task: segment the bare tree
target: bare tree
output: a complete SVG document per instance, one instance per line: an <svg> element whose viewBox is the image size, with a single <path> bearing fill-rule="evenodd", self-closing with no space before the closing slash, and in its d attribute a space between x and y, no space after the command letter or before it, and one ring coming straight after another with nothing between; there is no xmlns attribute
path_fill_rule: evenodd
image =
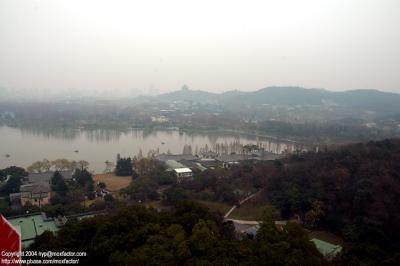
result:
<svg viewBox="0 0 400 266"><path fill-rule="evenodd" d="M77 168L77 163L74 159L73 161L70 161L70 166L69 170L73 171L74 170Z"/></svg>
<svg viewBox="0 0 400 266"><path fill-rule="evenodd" d="M89 165L89 164L88 162L84 160L81 160L77 162L77 167L81 169L82 170L87 169Z"/></svg>
<svg viewBox="0 0 400 266"><path fill-rule="evenodd" d="M52 166L50 161L47 159L43 159L42 162L42 167L43 171L48 172L50 171L51 167Z"/></svg>
<svg viewBox="0 0 400 266"><path fill-rule="evenodd" d="M37 162L33 162L29 167L27 167L28 172L35 173L41 173L42 171L42 165L43 165L42 161L35 161Z"/></svg>

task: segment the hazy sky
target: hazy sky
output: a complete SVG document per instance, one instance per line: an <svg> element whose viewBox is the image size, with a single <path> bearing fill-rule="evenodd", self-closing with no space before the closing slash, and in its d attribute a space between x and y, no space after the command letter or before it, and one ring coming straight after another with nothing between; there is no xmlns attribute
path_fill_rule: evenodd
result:
<svg viewBox="0 0 400 266"><path fill-rule="evenodd" d="M278 0L270 1L200 0L151 0L133 1L111 0L107 1L95 0L0 0L0 86L13 88L84 89L109 89L169 91L188 83L190 88L214 91L223 91L232 89L253 90L272 85L295 85L336 90L370 88L400 92L400 0Z"/></svg>

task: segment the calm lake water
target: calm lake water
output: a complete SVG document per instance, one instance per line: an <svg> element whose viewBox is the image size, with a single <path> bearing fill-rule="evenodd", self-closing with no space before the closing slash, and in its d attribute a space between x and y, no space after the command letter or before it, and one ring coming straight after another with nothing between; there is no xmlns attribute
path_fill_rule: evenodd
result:
<svg viewBox="0 0 400 266"><path fill-rule="evenodd" d="M25 167L29 166L32 162L44 159L53 160L59 158L65 158L71 160L87 160L90 164L89 168L97 173L105 171L105 160L114 162L117 154L120 153L122 157L129 156L134 157L141 149L144 156L151 150L159 150L160 153L166 153L169 151L174 154L182 153L183 149L185 145L191 145L193 152L207 145L210 149L217 144L223 144L228 145L238 141L242 144L254 144L261 143L268 150L275 153L281 153L287 150L292 151L298 148L295 144L288 142L273 140L268 138L236 134L208 133L183 133L176 130L167 131L155 130L131 130L127 131L109 130L51 129L24 129L5 127L0 127L0 168L15 165ZM7 159L6 154L10 155Z"/></svg>

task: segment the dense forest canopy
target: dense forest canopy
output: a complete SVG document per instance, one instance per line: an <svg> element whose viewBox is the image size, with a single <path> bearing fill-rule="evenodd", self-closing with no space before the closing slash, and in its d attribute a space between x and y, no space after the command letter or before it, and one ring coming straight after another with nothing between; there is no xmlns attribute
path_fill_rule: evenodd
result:
<svg viewBox="0 0 400 266"><path fill-rule="evenodd" d="M388 255L399 258L400 240L400 139L394 139L346 146L326 152L318 153L309 153L291 157L276 165L279 170L277 174L270 176L267 187L268 193L272 203L281 210L281 214L286 218L298 214L303 217L305 224L327 228L342 234L346 241L353 243L352 250L357 250L359 258L372 261L376 263L384 258L390 252L398 255ZM360 251L364 249L372 251L364 253Z"/></svg>
<svg viewBox="0 0 400 266"><path fill-rule="evenodd" d="M234 239L234 231L232 223L224 223L221 216L211 214L204 206L191 202L181 202L176 207L176 211L159 213L152 209L136 206L122 209L113 214L80 220L71 221L55 236L50 232L40 235L30 248L31 250L76 251L86 251L89 255L81 259L80 264L85 265L102 265L106 264L115 265L323 265L327 263L299 225L290 223L282 230L278 230L271 220L266 219L255 240L246 239L238 241Z"/></svg>
<svg viewBox="0 0 400 266"><path fill-rule="evenodd" d="M400 139L352 145L326 152L318 153L309 153L291 157L278 166L281 171L269 179L268 189L272 202L281 209L283 216L290 216L296 213L304 214L311 210L314 202L319 201L325 213L319 217L320 223L333 228L339 228L345 225L358 225L380 227L381 232L390 231L386 236L397 238L400 227L400 173ZM366 234L372 238L372 232Z"/></svg>

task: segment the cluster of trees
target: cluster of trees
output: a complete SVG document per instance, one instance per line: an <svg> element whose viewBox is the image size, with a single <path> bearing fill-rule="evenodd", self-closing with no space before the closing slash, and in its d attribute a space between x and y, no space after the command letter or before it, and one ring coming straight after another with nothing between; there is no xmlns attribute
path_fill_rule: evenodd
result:
<svg viewBox="0 0 400 266"><path fill-rule="evenodd" d="M143 176L132 180L132 181L128 187L122 190L122 193L128 196L130 200L132 200L136 202L142 202L158 200L160 196L157 190L158 186L157 182L153 179L147 176Z"/></svg>
<svg viewBox="0 0 400 266"><path fill-rule="evenodd" d="M51 189L58 195L64 197L66 196L66 194L69 190L69 189L65 181L63 176L57 171L55 172L54 172L53 176L50 181L51 185ZM54 199L56 197L53 197L53 201Z"/></svg>
<svg viewBox="0 0 400 266"><path fill-rule="evenodd" d="M248 193L263 189L268 198L280 211L284 218L291 218L296 215L300 216L307 227L322 227L341 234L348 240L374 243L382 247L386 245L397 247L400 243L400 204L400 167L400 140L393 139L383 141L349 145L317 153L313 152L291 156L282 160L262 162L243 162L238 166L227 169L218 169L195 173L194 179L175 186L164 192L165 200L171 204L183 199L201 198L205 200L220 201L233 203Z"/></svg>
<svg viewBox="0 0 400 266"><path fill-rule="evenodd" d="M38 208L33 207L29 206L24 206L20 209L11 208L10 204L9 193L16 193L20 192L20 187L22 184L23 178L29 174L25 170L25 169L21 167L12 166L0 170L0 213L6 216L10 216L17 215L24 213L28 211L38 211Z"/></svg>
<svg viewBox="0 0 400 266"><path fill-rule="evenodd" d="M274 173L273 166L264 163L242 162L242 165L228 169L216 168L218 169L209 169L205 171L194 171L194 178L191 180L187 180L166 190L163 195L163 202L169 205L173 205L180 200L185 199L194 199L198 200L223 202L232 205L237 204L240 199L265 187L267 178L267 176Z"/></svg>
<svg viewBox="0 0 400 266"><path fill-rule="evenodd" d="M22 183L22 179L28 175L24 168L13 166L12 166L0 170L0 195L8 195L11 193L18 193L20 188L20 186Z"/></svg>
<svg viewBox="0 0 400 266"><path fill-rule="evenodd" d="M348 123L347 121L339 122L329 122L325 123L321 122L311 122L295 123L283 121L270 120L266 120L250 127L270 135L290 138L289 137L304 139L310 139L314 141L319 140L319 141L332 140L358 140L358 141L375 139L396 134L395 132L387 132L381 128L375 127L367 127L359 121L354 122L354 121Z"/></svg>
<svg viewBox="0 0 400 266"><path fill-rule="evenodd" d="M42 211L44 211L51 216L73 214L87 211L103 209L107 207L105 203L100 201L90 206L85 206L86 199L90 200L95 198L95 188L92 174L87 170L77 168L73 175L73 180L65 180L60 172L55 171L51 180L51 186L54 193L50 200L50 205L42 206Z"/></svg>
<svg viewBox="0 0 400 266"><path fill-rule="evenodd" d="M173 172L166 172L165 166L158 161L152 158L143 158L139 160L135 158L132 162L134 166L133 177L131 184L126 188L122 192L136 202L141 202L157 200L161 198L166 205L174 205L181 200L188 199L196 199L210 201L220 201L232 204L236 204L241 195L234 193L237 187L243 188L240 173L233 174L226 170L222 169L209 170L202 172L194 170L194 179L185 181L178 184L176 181L176 177ZM247 184L245 192L258 190L251 184ZM120 159L121 162L125 162L128 159Z"/></svg>
<svg viewBox="0 0 400 266"><path fill-rule="evenodd" d="M307 227L323 227L342 235L351 248L345 254L358 263L367 265L396 260L399 261L400 253L400 140L394 139L362 144L351 145L321 153L310 153L293 156L282 162L275 164L275 174L268 177L267 191L271 201L281 212L284 217L288 218L296 214L302 217ZM364 249L370 252L360 252Z"/></svg>
<svg viewBox="0 0 400 266"><path fill-rule="evenodd" d="M16 102L0 103L0 111L12 112L15 115L11 118L5 119L0 119L0 123L2 122L8 125L20 126L36 128L75 128L81 126L88 128L128 128L135 124L136 120L143 120L141 106L119 108L118 103L99 105L95 102L76 102L67 104L59 102L55 103L50 103L36 102L35 101L22 103Z"/></svg>
<svg viewBox="0 0 400 266"><path fill-rule="evenodd" d="M135 159L133 161L136 171L133 171L133 178L131 184L121 192L123 193L136 202L141 202L157 200L161 197L160 196L159 189L164 186L168 186L176 183L176 177L171 173L166 173L163 165L159 162L151 158L143 158L139 160Z"/></svg>
<svg viewBox="0 0 400 266"><path fill-rule="evenodd" d="M218 265L322 265L327 263L299 225L290 223L281 231L277 229L272 221L266 218L255 240L246 239L240 240L235 239L234 226L230 223L223 222L222 217L211 214L206 207L192 202L180 202L174 211L160 213L152 209L136 206L122 209L115 213L81 220L69 221L67 226L63 227L55 237L52 233L47 232L36 238L34 243L29 248L30 250L77 251L86 251L89 256L80 258L80 263L87 265Z"/></svg>
<svg viewBox="0 0 400 266"><path fill-rule="evenodd" d="M10 203L9 194L19 192L22 184L22 179L28 175L24 168L13 166L0 170L0 196L3 196L0 200L0 212L6 216L13 216L23 214L27 212L33 212L44 211L50 216L75 214L87 211L93 211L102 210L108 208L116 208L124 203L113 199L111 196L106 197L105 201L97 201L89 206L86 205L86 200L94 199L96 195L96 191L94 181L90 172L84 168L76 168L73 175L73 180L65 180L60 171L55 171L50 181L51 188L53 192L52 196L50 200L50 204L39 207L31 205L21 206L21 208L11 208ZM99 184L99 188L105 188L105 184Z"/></svg>
<svg viewBox="0 0 400 266"><path fill-rule="evenodd" d="M89 199L93 199L95 196L95 190L94 181L92 177L92 175L88 170L84 169L79 169L79 168L75 170L73 177L80 186L80 187L84 189L85 193L85 196ZM101 188L105 188L105 184L101 184Z"/></svg>
<svg viewBox="0 0 400 266"><path fill-rule="evenodd" d="M180 183L176 183L176 178L173 172L166 172L165 166L156 160L151 158L133 159L134 168L132 184L123 191L124 194L129 196L134 201L139 202L157 200L161 197L164 204L169 205L174 205L179 201L187 199L194 200L217 201L224 202L232 205L237 204L239 199L250 193L257 191L262 187L262 181L265 184L263 171L267 171L269 167L263 167L255 168L256 170L252 171L251 163L246 164L241 167L229 169L229 170L220 168L207 170L203 172L194 169L194 178L186 180Z"/></svg>
<svg viewBox="0 0 400 266"><path fill-rule="evenodd" d="M222 177L217 175L215 171L206 171L204 172L196 172L193 180L187 180L165 190L163 197L163 202L168 205L174 205L181 200L187 199L198 200L213 201L217 201L224 202L230 204L237 204L240 195L235 193L235 186L229 182L227 177Z"/></svg>
<svg viewBox="0 0 400 266"><path fill-rule="evenodd" d="M40 161L33 162L29 167L27 167L28 172L35 173L47 172L53 169L56 171L60 171L71 170L79 169L83 170L88 168L89 164L88 162L84 160L76 161L71 161L67 159L61 158L63 159L58 159L51 161L47 160L49 159L44 159Z"/></svg>
<svg viewBox="0 0 400 266"><path fill-rule="evenodd" d="M394 139L339 147L322 152L293 155L286 159L269 162L244 162L237 166L227 170L219 169L195 174L195 179L172 187L164 191L163 198L164 203L173 205L182 200L189 199L199 199L215 201L222 201L235 204L240 197L254 191L263 189L263 198L278 208L284 218L300 217L306 227L326 229L342 236L346 243L343 255L344 260L351 261L355 264L376 264L385 263L390 265L394 261L398 262L400 257L400 204L400 140ZM367 254L361 250L368 250Z"/></svg>
<svg viewBox="0 0 400 266"><path fill-rule="evenodd" d="M118 176L132 176L133 174L133 165L132 160L129 156L128 158L119 158L117 161L117 163L115 169L115 174Z"/></svg>
<svg viewBox="0 0 400 266"><path fill-rule="evenodd" d="M55 171L50 181L52 191L54 192L50 200L51 205L46 207L45 208L49 215L55 215L68 213L70 211L75 209L78 211L82 211L81 202L85 200L85 192L80 183L72 180L65 180L61 173L57 171ZM78 176L74 175L75 179Z"/></svg>

